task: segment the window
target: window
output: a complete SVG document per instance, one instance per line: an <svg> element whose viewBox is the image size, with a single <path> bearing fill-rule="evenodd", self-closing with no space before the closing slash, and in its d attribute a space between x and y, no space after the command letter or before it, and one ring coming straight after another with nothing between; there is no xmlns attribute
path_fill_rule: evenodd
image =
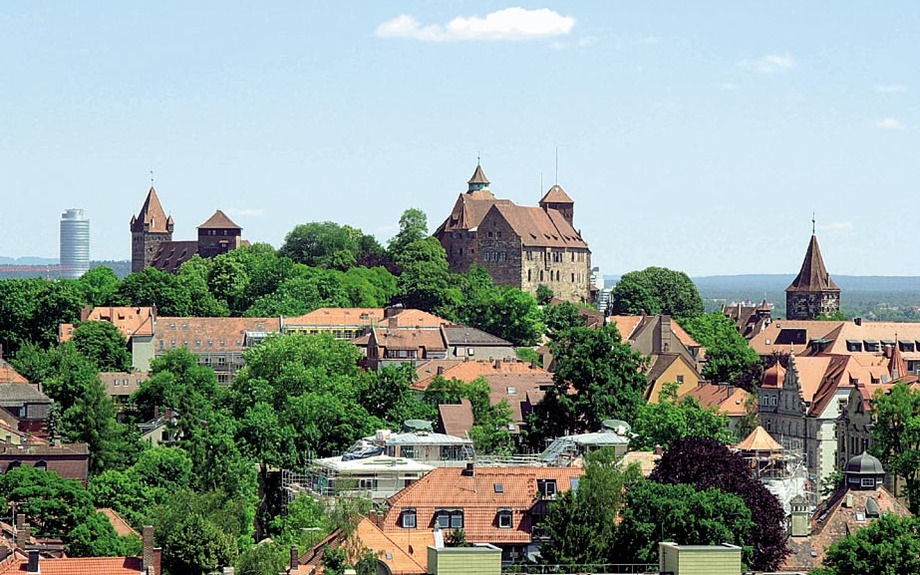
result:
<svg viewBox="0 0 920 575"><path fill-rule="evenodd" d="M541 497L550 498L554 497L557 492L557 485L555 479L540 479L537 481L538 487L538 491Z"/></svg>
<svg viewBox="0 0 920 575"><path fill-rule="evenodd" d="M495 483L493 484L494 492L497 493L504 493L503 483Z"/></svg>
<svg viewBox="0 0 920 575"><path fill-rule="evenodd" d="M506 529L512 528L513 524L513 514L511 509L502 509L498 511L497 517L497 521L499 528Z"/></svg>
<svg viewBox="0 0 920 575"><path fill-rule="evenodd" d="M401 527L407 529L412 529L417 527L417 516L415 508L404 508L401 513Z"/></svg>
<svg viewBox="0 0 920 575"><path fill-rule="evenodd" d="M400 448L400 456L406 458L414 458L414 446L405 445Z"/></svg>
<svg viewBox="0 0 920 575"><path fill-rule="evenodd" d="M35 463L35 468L38 469L43 470L47 470L48 465L46 461L44 460L39 460L39 461Z"/></svg>
<svg viewBox="0 0 920 575"><path fill-rule="evenodd" d="M442 529L462 529L464 526L463 509L438 509L435 513L435 523Z"/></svg>
<svg viewBox="0 0 920 575"><path fill-rule="evenodd" d="M865 478L861 478L861 487L875 487L875 479L870 477L869 478L863 477Z"/></svg>
<svg viewBox="0 0 920 575"><path fill-rule="evenodd" d="M684 382L684 375L677 375L676 378L678 384L683 384Z"/></svg>

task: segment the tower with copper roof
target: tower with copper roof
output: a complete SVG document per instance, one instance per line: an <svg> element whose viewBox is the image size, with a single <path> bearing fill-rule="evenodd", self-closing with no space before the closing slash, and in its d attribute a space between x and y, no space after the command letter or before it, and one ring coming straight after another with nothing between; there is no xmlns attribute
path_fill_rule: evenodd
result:
<svg viewBox="0 0 920 575"><path fill-rule="evenodd" d="M799 273L790 286L786 288L786 315L789 320L811 320L821 315L833 315L839 312L841 290L831 278L825 266L814 230L812 235Z"/></svg>
<svg viewBox="0 0 920 575"><path fill-rule="evenodd" d="M171 216L167 216L152 185L146 199L138 215L132 217L130 224L132 239L132 273L138 272L151 265L154 257L162 243L171 241L174 228L174 222Z"/></svg>

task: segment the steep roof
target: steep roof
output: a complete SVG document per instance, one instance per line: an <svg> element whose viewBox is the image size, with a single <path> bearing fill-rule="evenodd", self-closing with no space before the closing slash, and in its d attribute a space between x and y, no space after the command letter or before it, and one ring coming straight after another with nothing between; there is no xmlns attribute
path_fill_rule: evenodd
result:
<svg viewBox="0 0 920 575"><path fill-rule="evenodd" d="M438 405L440 426L446 434L461 437L467 437L469 430L474 426L474 421L471 402L467 399L461 399L461 403L457 404L442 404Z"/></svg>
<svg viewBox="0 0 920 575"><path fill-rule="evenodd" d="M154 187L151 187L144 203L138 215L132 218L131 225L132 231L145 231L145 226L149 226L148 230L151 232L157 232L164 233L168 232L168 226L172 223L172 219L166 215Z"/></svg>
<svg viewBox="0 0 920 575"><path fill-rule="evenodd" d="M110 508L103 508L96 510L106 516L118 536L123 536L134 535L140 537L140 534L128 524L126 520L119 515L116 511Z"/></svg>
<svg viewBox="0 0 920 575"><path fill-rule="evenodd" d="M540 201L540 204L549 203L575 203L560 185L556 184L550 188Z"/></svg>
<svg viewBox="0 0 920 575"><path fill-rule="evenodd" d="M483 189L460 194L450 214L438 229L435 235L445 232L476 229L491 207L496 204L513 204L510 200L496 198L492 192L487 189Z"/></svg>
<svg viewBox="0 0 920 575"><path fill-rule="evenodd" d="M190 259L198 253L198 243L196 239L192 241L169 241L160 243L152 261L151 266L161 271L174 272L186 261Z"/></svg>
<svg viewBox="0 0 920 575"><path fill-rule="evenodd" d="M30 384L30 382L23 376L16 371L9 363L2 359L0 359L0 383Z"/></svg>
<svg viewBox="0 0 920 575"><path fill-rule="evenodd" d="M468 183L472 185L475 184L483 184L487 185L491 183L486 176L480 164L478 163L475 170Z"/></svg>
<svg viewBox="0 0 920 575"><path fill-rule="evenodd" d="M841 291L831 278L825 266L820 250L816 236L812 235L799 273L786 291L791 292L801 291L805 292L828 291Z"/></svg>
<svg viewBox="0 0 920 575"><path fill-rule="evenodd" d="M217 317L206 318L198 317L163 317L158 318L156 325L155 344L157 351L173 349L179 347L185 347L194 353L209 352L213 353L240 352L246 348L246 333L279 333L281 320L277 317L269 318Z"/></svg>
<svg viewBox="0 0 920 575"><path fill-rule="evenodd" d="M520 238L523 246L534 247L564 247L587 248L586 244L580 235L564 217L555 209L545 209L538 207L520 206L510 203L495 203L483 219L488 218L490 212L497 212Z"/></svg>
<svg viewBox="0 0 920 575"><path fill-rule="evenodd" d="M241 230L242 228L233 222L225 213L218 209L207 221L198 226L198 229L236 229Z"/></svg>
<svg viewBox="0 0 920 575"><path fill-rule="evenodd" d="M739 387L715 383L708 383L696 387L683 396L692 396L705 408L715 408L728 417L743 417L746 413L747 403L750 397L750 393Z"/></svg>
<svg viewBox="0 0 920 575"><path fill-rule="evenodd" d="M141 573L142 561L140 557L97 557L75 558L68 557L58 558L43 558L39 559L39 567L41 575L76 575L80 574L107 575L136 575ZM19 553L13 553L0 563L0 574L27 573L28 558Z"/></svg>

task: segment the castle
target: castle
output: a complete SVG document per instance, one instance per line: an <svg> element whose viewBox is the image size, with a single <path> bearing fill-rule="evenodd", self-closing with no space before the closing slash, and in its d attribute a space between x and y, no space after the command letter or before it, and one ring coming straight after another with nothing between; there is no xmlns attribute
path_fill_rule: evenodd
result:
<svg viewBox="0 0 920 575"><path fill-rule="evenodd" d="M560 299L577 302L586 302L590 300L591 253L580 233L573 226L574 202L559 184L552 186L541 199L538 207L519 206L509 200L496 198L489 188L490 182L479 163L468 183L468 191L460 194L450 214L434 234L444 248L452 271L462 273L475 264L486 269L496 284L514 286L535 295L538 285L546 285Z"/></svg>
<svg viewBox="0 0 920 575"><path fill-rule="evenodd" d="M175 272L185 262L197 254L203 257L210 258L248 244L241 236L242 228L229 219L221 210L217 210L210 218L198 227L198 239L189 241L173 241L174 221L172 217L166 215L155 189L151 187L139 214L131 219L130 227L132 238L132 273L138 272L148 267L153 267L162 271Z"/></svg>

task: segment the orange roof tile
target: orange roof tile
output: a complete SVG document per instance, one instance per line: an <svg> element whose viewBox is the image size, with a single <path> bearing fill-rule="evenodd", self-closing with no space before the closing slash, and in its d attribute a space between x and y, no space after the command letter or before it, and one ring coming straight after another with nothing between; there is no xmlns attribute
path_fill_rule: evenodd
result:
<svg viewBox="0 0 920 575"><path fill-rule="evenodd" d="M133 336L149 336L153 334L153 315L151 307L122 307L108 306L106 307L95 307L88 313L83 321L103 321L111 323L116 326L129 341ZM62 338L63 342L70 338Z"/></svg>
<svg viewBox="0 0 920 575"><path fill-rule="evenodd" d="M384 320L384 310L380 308L320 308L303 315L294 317L288 317L284 319L285 326L321 326L325 327L342 326L348 327L355 326L366 326L378 324Z"/></svg>
<svg viewBox="0 0 920 575"><path fill-rule="evenodd" d="M418 529L433 529L435 522L435 512L439 509L464 509L464 531L468 540L472 542L502 544L531 542L531 509L538 500L538 480L555 480L558 493L571 489L571 480L583 475L583 469L572 467L476 467L472 476L465 474L462 468L440 467L387 500L388 511L383 524L384 531L400 530L399 517L403 508L415 508L417 516ZM497 512L503 509L511 509L513 518L512 529L497 527Z"/></svg>
<svg viewBox="0 0 920 575"><path fill-rule="evenodd" d="M245 332L264 333L280 333L280 318L267 318L216 317L210 318L188 317L170 317L164 316L157 319L156 325L155 344L157 351L185 347L195 353L208 352L241 352L245 347Z"/></svg>
<svg viewBox="0 0 920 575"><path fill-rule="evenodd" d="M758 425L747 437L735 446L738 450L745 451L781 451L785 448L777 442L763 427Z"/></svg>
<svg viewBox="0 0 920 575"><path fill-rule="evenodd" d="M575 203L572 199L565 191L562 187L556 184L549 189L540 201L540 204L547 203Z"/></svg>
<svg viewBox="0 0 920 575"><path fill-rule="evenodd" d="M483 220L488 219L493 212L500 215L520 238L523 246L544 247L566 247L587 248L587 245L576 230L572 226L557 210L526 206L521 206L511 203L496 203L487 213Z"/></svg>
<svg viewBox="0 0 920 575"><path fill-rule="evenodd" d="M30 382L23 376L16 371L9 363L2 359L0 359L0 383L30 384Z"/></svg>
<svg viewBox="0 0 920 575"><path fill-rule="evenodd" d="M463 438L468 436L468 432L474 426L474 421L471 402L467 399L462 399L460 404L440 404L438 407L441 426L445 434Z"/></svg>
<svg viewBox="0 0 920 575"><path fill-rule="evenodd" d="M703 408L714 408L729 417L741 417L745 415L747 403L750 397L750 393L739 387L721 384L707 383L692 390L683 396L693 396Z"/></svg>
<svg viewBox="0 0 920 575"><path fill-rule="evenodd" d="M40 558L39 567L41 575L136 575L141 572L142 560L137 557L97 557L93 558ZM27 573L28 558L18 553L15 553L0 563L0 574Z"/></svg>

